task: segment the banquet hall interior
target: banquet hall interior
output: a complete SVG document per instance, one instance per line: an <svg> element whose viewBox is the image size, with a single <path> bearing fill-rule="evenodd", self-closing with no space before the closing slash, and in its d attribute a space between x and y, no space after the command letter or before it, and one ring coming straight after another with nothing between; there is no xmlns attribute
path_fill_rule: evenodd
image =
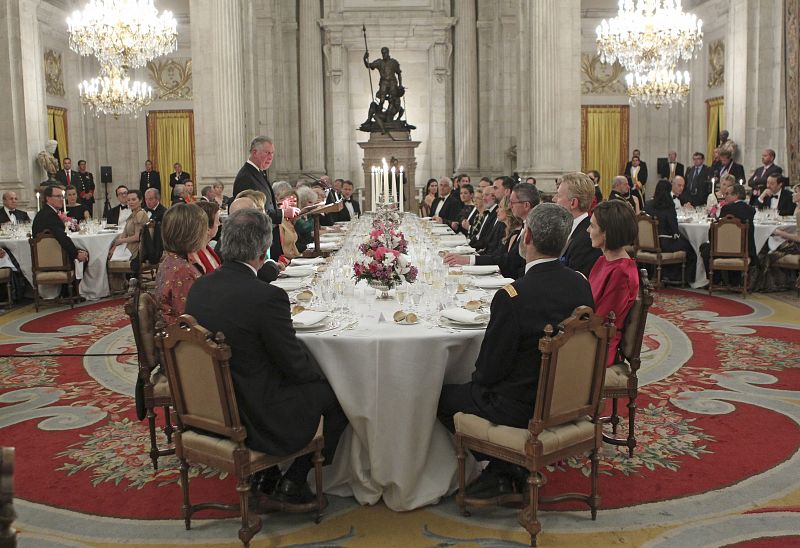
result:
<svg viewBox="0 0 800 548"><path fill-rule="evenodd" d="M176 393L182 375L165 370L171 335L140 330L145 303L160 303L159 260L173 252L160 220L197 201L209 216L208 250L196 276L216 269L230 204L249 164L269 189L246 207L266 207L287 225L272 232L285 253L266 262L282 273L269 284L286 291L294 318L290 333L318 364L349 422L321 479L327 506L315 522L315 512L275 512L252 487L249 518L262 520L251 546L529 546L525 509L538 506L538 546L800 546L800 240L800 0L3 0L0 6L0 176L0 481L0 546L241 546L240 511L201 510L185 528L183 488L190 482L192 503L210 500L239 504L241 463L225 468L199 460L185 472L174 448L191 440ZM599 437L597 471L586 451L553 459L532 476L543 479L542 497L590 490L597 472L598 512L574 502L531 502L524 479L510 503L460 509L460 464L468 484L482 472L482 453L459 460L453 436L436 417L442 385L470 382L481 349L500 341L484 339L503 298L513 300L526 269L509 278L502 262L526 246L532 230L520 220L518 243L506 228L502 258L483 261L474 249L490 207L502 210L509 228L523 191L532 211L552 200L576 171L590 175L596 197L583 216L603 202L622 200L635 208L638 235L626 249L646 271L618 353L599 384L595 414L585 420ZM367 250L396 238L398 283L369 278ZM66 223L66 243L51 237L59 265L48 270L35 219L51 212ZM536 420L528 428L486 425L484 445L497 429L515 430L526 455ZM719 233L733 226L742 237L727 256ZM737 204L752 211L746 225L721 211ZM263 146L275 152L265 170L251 162ZM448 223L448 199L468 206ZM623 375L622 384L609 392L610 374ZM652 213L667 198L667 218ZM433 180L442 194L425 200ZM619 421L599 422L613 409ZM162 366L141 371L150 358ZM634 356L623 353L633 336Z"/></svg>

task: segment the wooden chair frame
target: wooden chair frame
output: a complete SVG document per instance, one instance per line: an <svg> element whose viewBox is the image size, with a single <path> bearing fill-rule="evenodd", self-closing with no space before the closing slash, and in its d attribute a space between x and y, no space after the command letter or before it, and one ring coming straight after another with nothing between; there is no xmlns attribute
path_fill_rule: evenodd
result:
<svg viewBox="0 0 800 548"><path fill-rule="evenodd" d="M150 277L151 281L154 281L158 269L159 263L158 261L154 263L144 260L145 251L144 248L144 238L140 236L140 268L138 274L141 279L146 275ZM157 224L155 220L151 220L143 227L142 232L147 231L151 241L155 236L155 229Z"/></svg>
<svg viewBox="0 0 800 548"><path fill-rule="evenodd" d="M305 512L316 509L316 523L320 521L327 502L322 490L322 471L324 439L320 431L306 447L290 455L277 457L250 450L244 443L247 437L247 432L240 419L229 363L231 352L221 332L215 336L198 324L192 316L183 314L176 323L164 330L159 330L156 339L164 357L178 422L178 429L175 434L176 453L179 459L183 502L182 511L187 531L191 526L191 517L194 512L206 509L217 509L240 512L242 524L238 536L244 545L248 546L251 539L261 528L261 519L257 516L250 517L250 478L252 474L309 453L313 453L316 489L316 501L305 504L292 504L269 501L262 506L274 511ZM214 381L222 416L220 421L188 411L186 385L182 377L182 369L177 362L176 349L180 344L188 344L198 347L213 360ZM189 496L189 481L188 470L190 461L210 466L227 472L237 478L236 490L239 494L239 504L227 504L208 502L192 505ZM182 437L197 430L221 437L234 443L233 460L225 459L184 446Z"/></svg>
<svg viewBox="0 0 800 548"><path fill-rule="evenodd" d="M138 378L143 385L144 401L150 436L150 457L153 464L154 470L158 470L158 457L176 454L174 447L159 449L157 441L155 407L162 407L164 414L164 430L168 444L172 445L173 428L170 409L173 404L171 396L155 396L155 387L152 381L153 374L163 360L159 359L155 341L157 306L154 297L141 289L137 278L133 278L129 281L128 298L124 306L125 313L129 316L137 350L139 369ZM148 333L152 333L152 340L153 357L149 355L144 338ZM142 316L151 318L152 325L144 326Z"/></svg>
<svg viewBox="0 0 800 548"><path fill-rule="evenodd" d="M661 255L665 252L661 251L660 240L658 233L659 220L645 213L640 213L636 216L637 228L637 235L634 247L634 257L638 263L656 265L656 281L655 286L659 288L664 287L661 281L662 269L662 265L681 264L681 287L686 285L686 278L685 274L686 264L686 256L682 259L672 258L665 258ZM650 239L654 242L654 246L645 246L641 245L639 234L641 233L643 224L649 224ZM655 254L656 256L655 260L648 258L640 258L639 251Z"/></svg>
<svg viewBox="0 0 800 548"><path fill-rule="evenodd" d="M714 270L729 271L739 271L743 273L741 290L743 298L747 297L748 277L750 264L749 247L749 222L740 220L732 215L727 215L726 217L712 222L710 229L709 266L708 272L709 278L709 283L708 287L709 295L713 294L714 284ZM721 251L716 248L719 242L718 232L727 225L735 225L740 230L740 243L738 252ZM715 259L742 259L744 267L737 266L719 265L714 264ZM734 290L728 283L727 289Z"/></svg>
<svg viewBox="0 0 800 548"><path fill-rule="evenodd" d="M537 517L539 502L558 502L566 500L579 500L587 503L591 510L591 518L595 520L600 501L598 490L598 475L599 455L602 443L602 424L600 420L601 393L606 365L608 340L614 335L613 313L606 323L588 307L577 307L570 317L561 323L556 331L551 325L546 326L544 338L540 339L541 363L534 413L528 425L529 438L522 453L506 447L456 431L454 441L457 452L459 489L455 500L462 514L469 517L466 506L486 506L511 502L528 503L519 513L519 523L530 533L532 547L536 545L536 536L541 530L541 524ZM558 371L559 350L575 335L584 332L592 332L596 338L595 354L591 358L593 363L589 398L583 405L559 414L552 413L554 389ZM529 472L527 493L507 495L490 499L479 499L466 496L466 448L527 468ZM591 491L589 495L578 493L570 493L539 499L539 489L545 482L540 472L545 466L574 455L590 452L591 468ZM591 438L545 455L539 436L545 429L562 425L589 416L594 424L594 434Z"/></svg>
<svg viewBox="0 0 800 548"><path fill-rule="evenodd" d="M75 276L75 269L74 264L70 260L65 250L61 247L50 230L45 230L35 236L29 239L32 261L32 282L34 297L35 311L39 311L40 304L45 301L51 303L59 304L64 301L60 296L54 299L41 299L38 289L38 284L49 285L62 285L66 284L68 288L68 296L66 300L70 303L70 307L74 308L75 302L80 298L78 287L79 282ZM61 250L62 264L58 266L49 266L47 267L39 266L39 251L38 246L44 239L53 239ZM37 279L39 274L49 272L67 272L67 281L55 283L47 282L41 282Z"/></svg>
<svg viewBox="0 0 800 548"><path fill-rule="evenodd" d="M603 440L609 444L628 447L629 458L633 456L634 449L637 444L634 427L635 423L636 401L638 394L638 373L641 363L641 351L648 313L654 299L646 269L640 269L640 287L638 297L634 307L640 307L638 321L634 322L630 312L622 329L623 333L616 354L616 358L612 367L619 365L627 368L627 382L625 387L614 387L604 384L602 395L603 399L611 399L612 403L611 415L603 420L612 424L612 436L603 435ZM628 397L628 434L626 439L620 439L616 437L619 420L618 411L618 401L619 397ZM630 350L630 355L626 354L625 349L627 345Z"/></svg>
<svg viewBox="0 0 800 548"><path fill-rule="evenodd" d="M0 548L9 548L16 547L17 543L17 532L12 526L17 516L13 505L14 493L14 477L15 449L12 447L0 447Z"/></svg>
<svg viewBox="0 0 800 548"><path fill-rule="evenodd" d="M12 286L12 272L11 268L6 267L4 268L0 268L0 272L3 273L3 276L7 276L7 280L0 280L0 284L5 284L6 288L6 301L0 301L0 305L6 305L11 306L13 305Z"/></svg>

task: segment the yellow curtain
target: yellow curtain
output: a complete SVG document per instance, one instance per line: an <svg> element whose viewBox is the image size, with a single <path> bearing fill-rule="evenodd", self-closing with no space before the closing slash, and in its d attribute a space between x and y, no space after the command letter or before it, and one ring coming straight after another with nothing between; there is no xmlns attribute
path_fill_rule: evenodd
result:
<svg viewBox="0 0 800 548"><path fill-rule="evenodd" d="M602 176L600 185L604 198L610 193L612 179L623 172L627 157L629 122L629 106L583 106L582 111L582 133L581 154L583 171L598 170Z"/></svg>
<svg viewBox="0 0 800 548"><path fill-rule="evenodd" d="M188 110L182 111L150 111L147 116L148 155L156 170L160 172L162 201L167 206L171 204L171 189L169 185L169 177L172 172L174 163L180 163L185 171L191 174L196 184L197 180L194 165L193 112Z"/></svg>
<svg viewBox="0 0 800 548"><path fill-rule="evenodd" d="M707 147L706 162L709 166L713 160L713 151L717 145L719 137L719 133L725 129L724 122L724 97L717 97L706 101L707 109Z"/></svg>
<svg viewBox="0 0 800 548"><path fill-rule="evenodd" d="M58 142L57 153L58 158L63 164L63 160L69 156L68 151L67 124L67 110L62 108L49 106L47 107L48 117L48 139L53 139Z"/></svg>

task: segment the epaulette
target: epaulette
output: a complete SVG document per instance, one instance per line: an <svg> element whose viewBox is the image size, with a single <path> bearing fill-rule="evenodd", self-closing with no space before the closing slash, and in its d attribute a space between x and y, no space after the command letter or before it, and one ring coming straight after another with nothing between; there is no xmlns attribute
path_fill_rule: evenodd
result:
<svg viewBox="0 0 800 548"><path fill-rule="evenodd" d="M511 298L517 297L518 293L516 289L515 289L513 285L509 284L503 287L503 288L508 294Z"/></svg>

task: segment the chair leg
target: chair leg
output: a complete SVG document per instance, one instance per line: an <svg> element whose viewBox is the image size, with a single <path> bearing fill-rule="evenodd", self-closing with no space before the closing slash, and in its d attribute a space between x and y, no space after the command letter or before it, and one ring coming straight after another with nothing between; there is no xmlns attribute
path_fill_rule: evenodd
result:
<svg viewBox="0 0 800 548"><path fill-rule="evenodd" d="M747 294L748 284L748 280L749 268L745 268L743 272L743 283L742 292L743 298L746 298Z"/></svg>
<svg viewBox="0 0 800 548"><path fill-rule="evenodd" d="M530 534L530 545L535 547L537 543L536 537L541 530L541 524L538 519L538 498L539 490L543 483L540 472L530 471L527 481L529 494L529 504L520 511L518 521Z"/></svg>
<svg viewBox="0 0 800 548"><path fill-rule="evenodd" d="M70 303L70 308L73 309L75 304L74 290L74 286L70 283L71 284L67 284L68 288L68 299Z"/></svg>
<svg viewBox="0 0 800 548"><path fill-rule="evenodd" d="M35 278L34 279L33 284L32 284L34 296L35 310L37 313L39 310L40 302L40 298L38 290L38 285Z"/></svg>
<svg viewBox="0 0 800 548"><path fill-rule="evenodd" d="M682 263L681 264L681 287L685 287L686 285L686 271L685 273L686 267L686 263L684 262Z"/></svg>
<svg viewBox="0 0 800 548"><path fill-rule="evenodd" d="M460 512L464 517L469 517L470 515L466 508L465 496L466 480L465 457L466 459L465 451L462 443L457 438L456 446L458 469L458 491L456 497L456 502Z"/></svg>
<svg viewBox="0 0 800 548"><path fill-rule="evenodd" d="M245 548L249 547L250 541L254 535L260 531L261 527L261 521L259 517L255 516L251 525L249 508L250 486L249 477L245 476L238 479L236 490L239 494L240 502L240 509L242 525L239 531L238 535Z"/></svg>
<svg viewBox="0 0 800 548"><path fill-rule="evenodd" d="M322 512L325 506L325 502L323 490L322 473L322 465L324 461L324 458L321 453L321 449L318 448L315 452L313 459L315 482L315 488L317 503L317 509L315 523L318 524L322 521Z"/></svg>
<svg viewBox="0 0 800 548"><path fill-rule="evenodd" d="M186 530L190 530L191 524L191 509L189 495L189 488L188 465L187 461L182 457L180 460L180 472L183 500L182 511Z"/></svg>
<svg viewBox="0 0 800 548"><path fill-rule="evenodd" d="M618 398L612 398L612 408L611 413L610 420L612 427L612 433L615 438L617 433L617 428L620 420L618 414Z"/></svg>
<svg viewBox="0 0 800 548"><path fill-rule="evenodd" d="M635 396L632 397L630 397L627 405L628 409L628 422L629 420L627 443L629 455L629 458L633 458L634 450L637 444L635 434L635 421L636 407Z"/></svg>
<svg viewBox="0 0 800 548"><path fill-rule="evenodd" d="M150 440L150 457L153 463L154 470L158 471L158 460L159 454L156 437L155 415L153 407L147 407L147 416L149 428Z"/></svg>
<svg viewBox="0 0 800 548"><path fill-rule="evenodd" d="M661 289L662 285L661 279L662 275L662 268L660 263L659 262L656 266L656 287Z"/></svg>
<svg viewBox="0 0 800 548"><path fill-rule="evenodd" d="M172 445L172 436L174 429L171 423L171 419L170 406L164 404L163 408L164 412L164 421L165 419L164 431L167 438L167 442Z"/></svg>
<svg viewBox="0 0 800 548"><path fill-rule="evenodd" d="M597 513L600 503L598 475L599 463L599 450L597 447L592 451L591 458L591 494L589 498L589 502L591 513L591 520L596 520Z"/></svg>

